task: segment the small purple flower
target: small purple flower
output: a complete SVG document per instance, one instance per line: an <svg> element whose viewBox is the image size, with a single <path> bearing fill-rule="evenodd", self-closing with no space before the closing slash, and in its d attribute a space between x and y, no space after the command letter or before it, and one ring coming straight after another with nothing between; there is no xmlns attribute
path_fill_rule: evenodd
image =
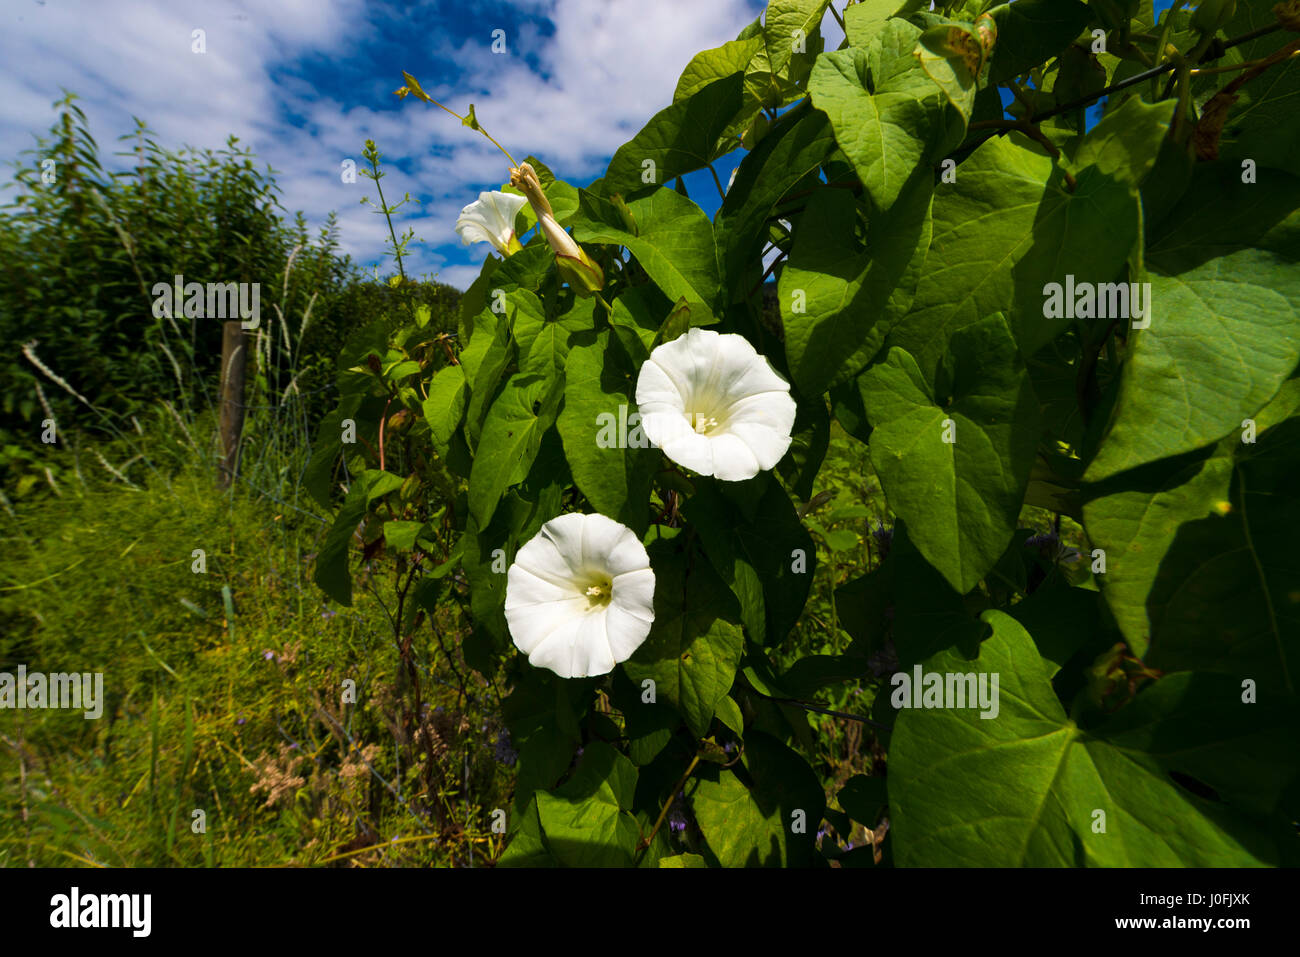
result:
<svg viewBox="0 0 1300 957"><path fill-rule="evenodd" d="M681 807L680 803L675 802L669 813L668 822L671 833L680 833L685 831L687 824L684 812Z"/></svg>
<svg viewBox="0 0 1300 957"><path fill-rule="evenodd" d="M268 649L264 651L262 657L266 660L272 660L274 657L274 652Z"/></svg>
<svg viewBox="0 0 1300 957"><path fill-rule="evenodd" d="M242 715L237 718L236 725L244 725L246 722L246 718Z"/></svg>
<svg viewBox="0 0 1300 957"><path fill-rule="evenodd" d="M735 749L734 742L729 741L724 744L723 749L725 753L729 755L734 753Z"/></svg>
<svg viewBox="0 0 1300 957"><path fill-rule="evenodd" d="M337 611L330 609L326 608L321 614L321 618L328 620L333 618L337 616Z"/></svg>
<svg viewBox="0 0 1300 957"><path fill-rule="evenodd" d="M877 521L875 528L871 530L871 535L876 544L881 557L883 559L888 556L891 547L894 531L893 527L885 527L882 522Z"/></svg>
<svg viewBox="0 0 1300 957"><path fill-rule="evenodd" d="M495 742L495 759L500 763L508 767L513 767L517 761L518 755L512 744L508 729L502 728Z"/></svg>

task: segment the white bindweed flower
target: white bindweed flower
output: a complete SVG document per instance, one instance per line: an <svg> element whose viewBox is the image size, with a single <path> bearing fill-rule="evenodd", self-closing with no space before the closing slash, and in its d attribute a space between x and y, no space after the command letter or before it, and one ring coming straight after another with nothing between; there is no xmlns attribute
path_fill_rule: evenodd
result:
<svg viewBox="0 0 1300 957"><path fill-rule="evenodd" d="M508 571L505 614L513 641L534 666L549 669L565 679L608 674L615 665L628 659L645 640L653 623L655 579L645 547L629 528L603 515L567 513L549 521L519 551Z"/></svg>
<svg viewBox="0 0 1300 957"><path fill-rule="evenodd" d="M477 201L463 208L455 226L465 246L475 242L488 241L505 257L522 248L514 230L515 218L519 211L528 201L526 197L502 192L481 192Z"/></svg>
<svg viewBox="0 0 1300 957"><path fill-rule="evenodd" d="M692 328L683 336L657 347L640 369L635 395L645 436L672 460L696 472L728 481L742 481L776 465L788 450L797 409L788 384L743 336Z"/></svg>

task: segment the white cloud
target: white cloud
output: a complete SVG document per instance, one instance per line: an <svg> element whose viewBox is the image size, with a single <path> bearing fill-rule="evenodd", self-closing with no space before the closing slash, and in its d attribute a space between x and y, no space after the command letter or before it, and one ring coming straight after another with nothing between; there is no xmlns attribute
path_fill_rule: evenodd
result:
<svg viewBox="0 0 1300 957"><path fill-rule="evenodd" d="M453 227L456 214L481 191L508 180L508 162L495 148L442 112L408 97L397 111L385 109L405 67L451 107L462 111L473 101L479 119L516 157L537 154L563 178L584 183L600 173L614 150L670 101L680 71L697 51L728 41L757 15L754 0L516 0L514 6L552 21L553 32L528 24L507 38L507 54L492 54L492 16L479 16L483 28L472 35L428 37L430 59L370 64L377 81L343 99L314 91L301 77L306 58L352 58L382 39L387 51L407 38L388 34L360 0L227 0L139 0L130 4L49 1L10 3L0 17L0 158L15 159L54 119L49 107L65 87L78 93L105 158L115 150L112 137L132 130L131 115L145 119L166 146L219 147L232 132L276 169L286 208L304 211L314 226L337 209L342 247L364 266L383 258L387 226L357 200L374 192L369 180L341 183L340 163L350 157L361 167L361 142L373 137L389 162L383 186L390 204L408 192L426 202L402 209L396 228L413 227L424 244L414 247L410 273L440 272L440 279L462 287L472 280L488 248L460 249ZM456 65L455 84L431 82L448 59ZM191 52L193 29L205 29L207 53Z"/></svg>

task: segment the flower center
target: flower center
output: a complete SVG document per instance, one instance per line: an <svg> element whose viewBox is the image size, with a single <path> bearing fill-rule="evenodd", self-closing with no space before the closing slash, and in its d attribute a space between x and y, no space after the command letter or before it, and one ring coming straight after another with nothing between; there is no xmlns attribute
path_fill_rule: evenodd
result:
<svg viewBox="0 0 1300 957"><path fill-rule="evenodd" d="M594 581L585 589L584 594L588 601L588 608L604 607L608 605L612 596L612 582L607 578L602 577Z"/></svg>
<svg viewBox="0 0 1300 957"><path fill-rule="evenodd" d="M718 421L715 417L702 413L696 413L694 417L694 429L699 434L707 435L718 426Z"/></svg>

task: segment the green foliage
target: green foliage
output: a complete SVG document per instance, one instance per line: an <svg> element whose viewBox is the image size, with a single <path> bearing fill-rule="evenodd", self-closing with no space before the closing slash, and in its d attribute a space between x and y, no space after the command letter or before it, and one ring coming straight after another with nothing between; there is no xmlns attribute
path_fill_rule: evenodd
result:
<svg viewBox="0 0 1300 957"><path fill-rule="evenodd" d="M1248 76L1225 124L1212 100L1234 71L1192 76L1185 57L1113 97L1100 123L1042 114L1150 66L1150 6L1071 2L852 4L842 49L821 50L822 1L772 0L763 19L688 64L670 104L622 147L567 221L606 274L601 297L581 310L540 243L484 266L455 371L427 408L434 446L469 484L447 534L463 534L481 670L511 669L522 766L508 863L667 866L827 865L1272 865L1296 860L1295 754L1299 571L1290 542L1300 518L1284 486L1300 462L1297 206L1290 148L1297 126L1273 112L1272 80ZM606 676L558 678L510 656L506 567L551 516L598 511L643 535L656 583L649 635ZM653 361L688 405L696 377L720 388L699 352L673 362L701 327L745 340L791 383L797 408L787 456L768 474L731 482L681 466L679 446L643 442L632 414ZM713 223L670 181L740 146L745 150ZM1194 58L1205 52L1181 11L1165 34ZM839 736L870 742L872 761L832 756ZM1083 42L1094 26L1108 32L1109 52L1095 56ZM998 86L1015 96L1018 120L1002 117ZM1270 66L1283 84L1295 69L1290 59ZM1239 11L1227 31L1260 25ZM1243 143L1262 159L1242 168ZM1254 39L1256 59L1278 46Z"/></svg>

